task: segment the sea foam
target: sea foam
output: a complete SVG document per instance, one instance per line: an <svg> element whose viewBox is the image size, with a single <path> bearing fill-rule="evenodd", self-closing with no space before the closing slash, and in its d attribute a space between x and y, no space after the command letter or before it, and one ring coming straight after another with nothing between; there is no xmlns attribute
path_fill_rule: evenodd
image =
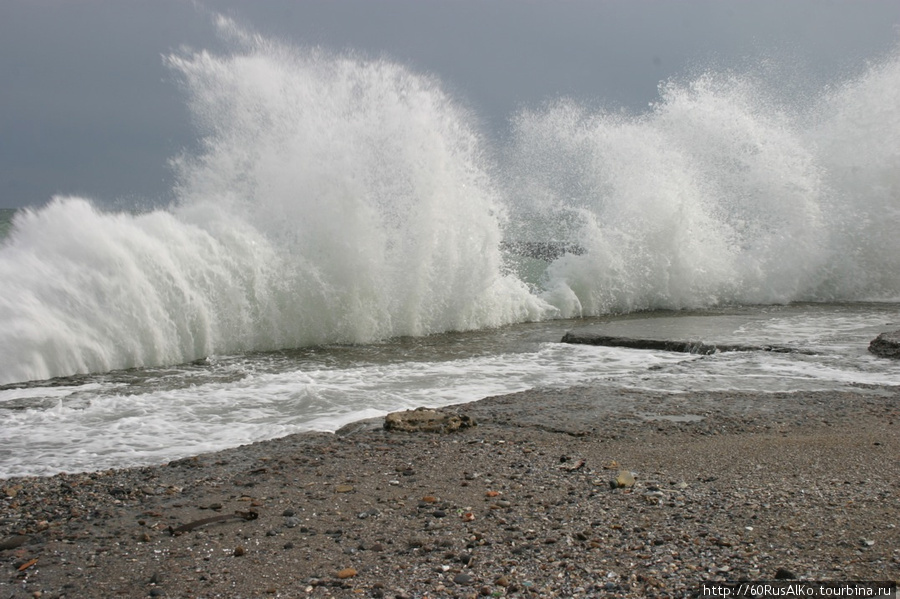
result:
<svg viewBox="0 0 900 599"><path fill-rule="evenodd" d="M592 108L565 100L514 115L508 142L489 142L478 126L478 119L443 89L440 81L388 60L295 47L246 32L226 18L218 23L233 49L225 53L185 50L165 58L182 84L198 130L199 150L173 158L177 203L145 214L109 213L86 198L57 196L43 208L20 211L0 252L0 383L144 366L182 363L209 356L329 343L361 343L392 337L492 327L524 321L661 308L703 308L722 304L900 299L900 150L894 135L900 128L900 51L799 101L768 91L778 86L749 73L713 72L661 84L659 99L642 114ZM503 241L560 241L582 250L545 263L540 281L527 281L501 249Z"/></svg>

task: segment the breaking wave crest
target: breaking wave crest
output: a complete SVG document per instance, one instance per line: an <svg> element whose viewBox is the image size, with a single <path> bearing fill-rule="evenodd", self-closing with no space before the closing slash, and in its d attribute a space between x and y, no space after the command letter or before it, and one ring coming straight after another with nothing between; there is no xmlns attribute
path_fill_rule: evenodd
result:
<svg viewBox="0 0 900 599"><path fill-rule="evenodd" d="M213 355L337 342L358 343L397 336L491 327L521 321L660 308L706 307L724 303L778 303L799 300L897 300L900 296L900 151L893 135L900 127L900 59L897 54L801 106L776 97L751 75L713 73L662 85L659 100L643 115L592 109L567 101L513 116L510 143L493 147L485 142L473 116L443 90L439 81L389 61L296 48L247 33L222 18L219 26L235 47L231 52L184 51L166 58L183 83L200 135L200 151L174 158L177 203L145 214L107 213L85 198L57 197L41 209L20 211L0 254L0 383L133 367L179 363ZM503 241L560 242L580 252L544 259L541 278L530 280L503 249Z"/></svg>
<svg viewBox="0 0 900 599"><path fill-rule="evenodd" d="M586 108L568 101L517 115L506 165L516 231L537 230L547 237L578 243L587 251L563 257L550 265L543 279L541 296L568 317L659 308L694 308L726 303L779 303L798 301L896 300L900 295L900 237L894 233L900 220L900 148L893 139L900 123L900 105L891 99L900 96L900 59L896 56L813 100L775 97L752 75L707 73L686 83L669 82L661 86L659 101L641 116Z"/></svg>

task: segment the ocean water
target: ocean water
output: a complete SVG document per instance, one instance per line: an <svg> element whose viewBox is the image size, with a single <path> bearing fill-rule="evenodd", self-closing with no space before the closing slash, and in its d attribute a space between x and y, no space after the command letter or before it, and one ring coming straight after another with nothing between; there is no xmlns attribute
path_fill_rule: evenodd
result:
<svg viewBox="0 0 900 599"><path fill-rule="evenodd" d="M767 73L711 71L661 83L658 100L639 114L562 100L510 116L510 132L500 142L479 129L479 121L434 78L388 61L293 47L254 35L222 18L220 28L233 46L230 52L186 51L167 57L196 119L200 151L173 157L177 203L145 213L109 212L89 198L56 196L45 207L3 214L0 229L0 476L86 470L151 463L305 430L333 430L346 422L406 407L457 403L535 387L595 384L684 392L696 389L801 390L900 384L900 367L865 352L876 333L900 328L900 103L900 49L814 90L785 92ZM710 358L557 344L567 328L610 319L619 327L797 346L813 354L719 354ZM576 251L538 258L516 254L522 242L550 243Z"/></svg>

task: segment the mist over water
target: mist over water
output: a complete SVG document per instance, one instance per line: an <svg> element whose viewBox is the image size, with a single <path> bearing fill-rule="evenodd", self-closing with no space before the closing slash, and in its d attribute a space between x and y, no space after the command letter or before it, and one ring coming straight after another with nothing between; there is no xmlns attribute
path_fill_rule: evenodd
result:
<svg viewBox="0 0 900 599"><path fill-rule="evenodd" d="M202 150L172 159L178 178L176 205L144 214L106 213L84 198L56 197L43 209L21 211L0 253L0 383L133 367L183 363L208 356L337 342L358 343L398 336L483 328L524 321L659 308L702 308L721 304L900 299L900 153L894 135L900 128L900 53L896 52L854 79L837 81L811 101L776 97L751 75L710 72L687 81L662 84L659 100L643 115L593 109L565 101L513 115L510 143L491 145L477 126L477 119L444 91L439 81L388 61L291 47L247 33L223 18L219 25L235 49L225 54L189 50L166 58L180 78L198 128ZM529 280L500 249L503 240L574 242L586 251L554 259L539 280Z"/></svg>

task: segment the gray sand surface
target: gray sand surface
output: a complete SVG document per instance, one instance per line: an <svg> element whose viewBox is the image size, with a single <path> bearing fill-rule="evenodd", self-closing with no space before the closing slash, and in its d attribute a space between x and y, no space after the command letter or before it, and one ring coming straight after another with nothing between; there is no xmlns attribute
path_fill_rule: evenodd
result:
<svg viewBox="0 0 900 599"><path fill-rule="evenodd" d="M695 595L701 581L788 578L836 580L900 580L900 390L868 387L853 393L754 394L739 393L668 394L596 387L534 390L451 408L474 418L478 426L450 434L386 432L377 421L358 423L333 434L302 434L153 467L0 481L0 594L1 598L112 597L682 597ZM612 488L617 477L627 486Z"/></svg>

